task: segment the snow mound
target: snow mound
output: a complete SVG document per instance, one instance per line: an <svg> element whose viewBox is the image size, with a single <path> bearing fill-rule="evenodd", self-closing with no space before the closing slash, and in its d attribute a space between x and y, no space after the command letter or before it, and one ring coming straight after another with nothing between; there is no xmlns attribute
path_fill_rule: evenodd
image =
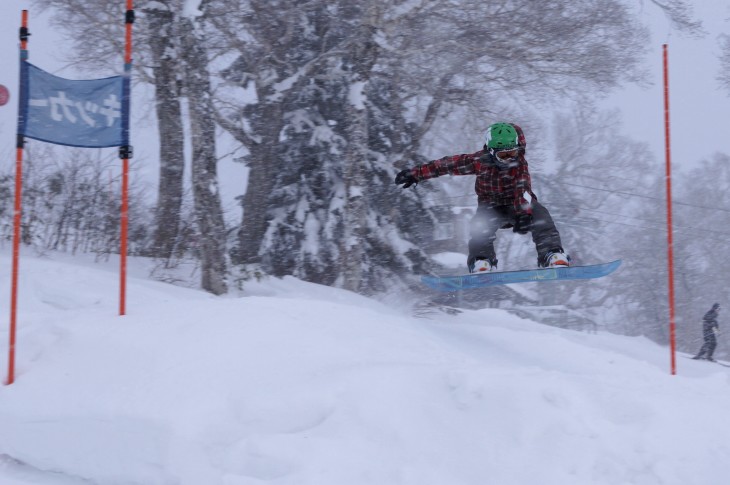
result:
<svg viewBox="0 0 730 485"><path fill-rule="evenodd" d="M724 483L730 474L730 424L721 418L730 399L729 368L681 358L679 376L668 375L668 351L644 339L578 333L549 327L496 310L471 311L424 320L411 317L408 301L397 309L348 292L287 278L249 284L241 296L217 297L136 277L129 280L127 316L116 316L118 281L113 265L91 265L77 260L23 257L21 264L17 381L0 389L0 484L137 484L142 485L357 484L657 484ZM0 290L9 294L8 282L0 282ZM0 267L10 267L6 257L0 258ZM7 355L7 341L1 342L0 351Z"/></svg>

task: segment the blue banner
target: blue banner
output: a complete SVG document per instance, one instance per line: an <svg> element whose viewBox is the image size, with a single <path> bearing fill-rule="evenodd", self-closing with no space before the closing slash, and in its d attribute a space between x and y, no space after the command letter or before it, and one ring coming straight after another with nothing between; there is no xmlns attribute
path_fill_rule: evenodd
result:
<svg viewBox="0 0 730 485"><path fill-rule="evenodd" d="M69 80L52 75L25 61L21 61L21 106L18 126L20 135L56 144L80 147L110 147L126 145L123 128L127 122L122 119L128 111L123 108L123 100L128 101L128 97L124 97L124 76L119 76L93 80Z"/></svg>

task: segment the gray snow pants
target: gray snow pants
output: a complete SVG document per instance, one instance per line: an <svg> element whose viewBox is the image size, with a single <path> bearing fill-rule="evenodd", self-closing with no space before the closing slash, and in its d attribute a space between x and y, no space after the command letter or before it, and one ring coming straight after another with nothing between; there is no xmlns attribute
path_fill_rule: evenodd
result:
<svg viewBox="0 0 730 485"><path fill-rule="evenodd" d="M704 343L700 350L695 359L701 358L706 355L706 359L710 360L713 358L713 354L716 348L717 344L717 340L714 333L704 334Z"/></svg>
<svg viewBox="0 0 730 485"><path fill-rule="evenodd" d="M494 246L497 231L501 228L511 227L515 220L515 210L513 206L492 206L480 204L470 223L469 257L467 262L470 268L475 259L486 259L496 265L497 261ZM538 266L540 266L547 253L554 251L562 251L562 245L559 233L547 209L534 199L531 204L533 217L533 221L530 231L538 254Z"/></svg>

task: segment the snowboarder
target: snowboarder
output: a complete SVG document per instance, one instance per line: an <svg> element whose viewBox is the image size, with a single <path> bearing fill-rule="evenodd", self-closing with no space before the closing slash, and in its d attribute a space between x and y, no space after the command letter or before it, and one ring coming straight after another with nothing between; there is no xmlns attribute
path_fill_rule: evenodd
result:
<svg viewBox="0 0 730 485"><path fill-rule="evenodd" d="M719 328L717 319L720 305L718 303L714 303L711 309L703 316L703 331L704 343L699 352L693 359L697 360L704 357L706 360L714 362L713 355L715 349L717 345L716 335Z"/></svg>
<svg viewBox="0 0 730 485"><path fill-rule="evenodd" d="M531 188L531 180L525 155L526 142L523 131L519 126L511 123L495 123L488 128L484 148L474 153L449 156L412 168L399 171L394 182L406 188L421 181L447 174L456 175L476 175L475 189L478 199L477 211L470 223L469 253L467 263L470 274L495 270L498 262L494 247L497 230L501 228L512 228L515 233L522 234L531 233L537 251L539 267L570 266L570 258L563 249L559 233L547 209L539 203Z"/></svg>

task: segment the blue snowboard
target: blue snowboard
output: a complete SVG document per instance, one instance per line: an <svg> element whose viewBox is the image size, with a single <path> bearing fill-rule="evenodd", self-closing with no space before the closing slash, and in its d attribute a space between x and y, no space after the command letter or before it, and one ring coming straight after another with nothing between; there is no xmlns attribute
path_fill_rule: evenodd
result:
<svg viewBox="0 0 730 485"><path fill-rule="evenodd" d="M454 291L518 283L545 281L558 281L599 278L610 274L620 266L622 260L616 260L611 262L595 265L562 267L515 271L491 272L451 276L441 276L429 275L420 277L423 283L433 289L440 291Z"/></svg>

